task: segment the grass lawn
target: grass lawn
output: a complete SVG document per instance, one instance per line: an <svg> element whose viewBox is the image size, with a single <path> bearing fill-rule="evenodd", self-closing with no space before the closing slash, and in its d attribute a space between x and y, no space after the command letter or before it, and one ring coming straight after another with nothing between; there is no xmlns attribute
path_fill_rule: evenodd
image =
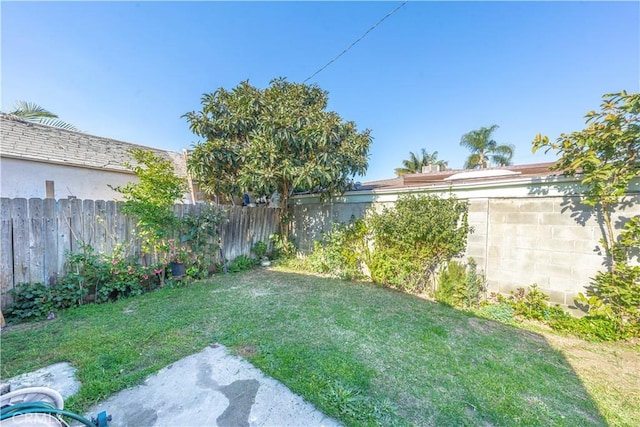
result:
<svg viewBox="0 0 640 427"><path fill-rule="evenodd" d="M356 284L285 271L260 270L217 277L180 288L164 289L132 299L109 304L86 306L60 313L55 320L12 327L2 333L2 379L65 360L79 368L80 392L66 402L72 410L83 411L90 405L119 390L139 383L143 378L170 363L216 342L225 344L322 410L349 425L378 424L387 425L633 425L640 417L640 376L638 347L627 344L595 344L500 324L402 293L367 284Z"/></svg>

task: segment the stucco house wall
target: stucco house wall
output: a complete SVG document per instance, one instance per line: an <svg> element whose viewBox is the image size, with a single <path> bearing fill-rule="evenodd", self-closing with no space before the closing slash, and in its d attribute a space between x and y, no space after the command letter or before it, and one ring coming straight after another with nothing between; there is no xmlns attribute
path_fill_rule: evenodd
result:
<svg viewBox="0 0 640 427"><path fill-rule="evenodd" d="M187 178L186 161L183 154L87 134L24 121L14 116L0 113L0 197L16 198L47 197L45 181L53 181L54 199L73 197L80 199L101 200L121 200L120 194L110 189L108 185L119 186L138 179L124 164L128 161L133 163L128 153L128 149L139 148L152 151L156 154L172 162L176 175ZM183 197L183 203L192 203L192 192L188 190Z"/></svg>
<svg viewBox="0 0 640 427"><path fill-rule="evenodd" d="M73 197L80 199L103 200L121 200L121 194L109 188L107 184L115 186L124 185L132 181L137 181L137 177L129 173L105 170L100 170L22 160L23 159L0 158L0 197L15 198L46 198L45 181L53 181L54 199L61 199Z"/></svg>

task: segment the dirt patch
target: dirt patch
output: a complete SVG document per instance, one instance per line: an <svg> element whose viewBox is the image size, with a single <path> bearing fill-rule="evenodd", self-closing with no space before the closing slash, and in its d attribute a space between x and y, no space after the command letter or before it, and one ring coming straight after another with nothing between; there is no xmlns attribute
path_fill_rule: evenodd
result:
<svg viewBox="0 0 640 427"><path fill-rule="evenodd" d="M53 322L57 321L57 319L53 319L49 320L45 320L37 322L28 322L11 325L6 326L1 328L0 332L4 333L5 332L15 331L34 330L41 329Z"/></svg>
<svg viewBox="0 0 640 427"><path fill-rule="evenodd" d="M258 352L257 348L253 346L247 345L245 346L240 346L235 348L236 353L240 356L244 358L248 358L257 354Z"/></svg>
<svg viewBox="0 0 640 427"><path fill-rule="evenodd" d="M631 411L636 419L640 419L640 343L634 342L600 343L592 343L573 337L558 336L552 333L541 332L552 347L562 352L574 371L580 378L591 395L597 394L602 396L604 394L614 407L618 404L626 405L626 411Z"/></svg>
<svg viewBox="0 0 640 427"><path fill-rule="evenodd" d="M503 326L499 323L483 319L475 318L469 318L468 323L471 328L476 331L485 334L491 334L499 331Z"/></svg>

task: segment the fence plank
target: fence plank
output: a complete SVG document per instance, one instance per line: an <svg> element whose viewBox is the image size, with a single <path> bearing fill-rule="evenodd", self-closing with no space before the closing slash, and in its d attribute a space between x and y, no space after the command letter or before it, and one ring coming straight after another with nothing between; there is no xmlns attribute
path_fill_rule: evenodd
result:
<svg viewBox="0 0 640 427"><path fill-rule="evenodd" d="M28 270L30 262L29 259L29 233L28 204L27 199L20 198L13 200L12 211L13 234L14 276L14 284L28 282L30 278Z"/></svg>
<svg viewBox="0 0 640 427"><path fill-rule="evenodd" d="M107 201L105 208L105 219L104 224L106 237L104 250L106 254L111 254L115 244L116 244L116 238L117 238L115 233L117 212L117 206L115 201Z"/></svg>
<svg viewBox="0 0 640 427"><path fill-rule="evenodd" d="M95 216L94 223L94 241L93 245L97 253L106 253L107 240L106 219L106 202L103 200L96 200L94 207Z"/></svg>
<svg viewBox="0 0 640 427"><path fill-rule="evenodd" d="M127 216L122 213L124 203L119 201L116 205L116 214L114 234L115 236L115 244L119 246L124 245L125 253L129 255L131 251L131 248L136 244L133 242L129 239L128 228L128 220Z"/></svg>
<svg viewBox="0 0 640 427"><path fill-rule="evenodd" d="M82 240L85 245L89 245L95 248L95 235L97 220L96 221L95 202L92 200L82 200Z"/></svg>
<svg viewBox="0 0 640 427"><path fill-rule="evenodd" d="M58 243L58 238L56 206L56 201L53 199L43 199L43 231L44 249L43 253L44 261L44 283L50 286L57 284L58 274L58 251L57 247Z"/></svg>
<svg viewBox="0 0 640 427"><path fill-rule="evenodd" d="M43 199L31 198L28 200L29 244L29 253L28 274L30 283L45 283L44 272L44 248L43 225Z"/></svg>
<svg viewBox="0 0 640 427"><path fill-rule="evenodd" d="M58 212L57 210L58 218L58 235L57 258L57 270L60 275L64 272L64 265L66 261L67 252L71 252L71 206L68 199L60 199L58 202Z"/></svg>
<svg viewBox="0 0 640 427"><path fill-rule="evenodd" d="M8 198L2 198L0 201L0 215L1 219L0 240L0 280L1 302L3 308L11 302L11 297L9 292L14 286L14 276L13 272L14 268L13 259L13 249L12 204L12 200Z"/></svg>
<svg viewBox="0 0 640 427"><path fill-rule="evenodd" d="M70 206L70 213L69 217L70 219L71 233L70 238L71 244L71 248L72 252L80 252L83 243L82 206L82 201L78 199L72 199L69 204Z"/></svg>

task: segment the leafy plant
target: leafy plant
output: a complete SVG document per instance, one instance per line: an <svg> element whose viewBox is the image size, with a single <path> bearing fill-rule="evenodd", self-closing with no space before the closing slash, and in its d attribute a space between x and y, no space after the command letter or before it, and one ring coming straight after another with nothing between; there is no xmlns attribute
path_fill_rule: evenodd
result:
<svg viewBox="0 0 640 427"><path fill-rule="evenodd" d="M511 323L514 319L515 312L512 306L504 301L503 301L496 304L488 304L481 307L476 313L481 316L504 323Z"/></svg>
<svg viewBox="0 0 640 427"><path fill-rule="evenodd" d="M260 262L254 258L249 257L244 255L239 255L230 262L227 267L227 271L230 273L237 273L255 268Z"/></svg>
<svg viewBox="0 0 640 427"><path fill-rule="evenodd" d="M23 283L18 285L9 292L13 299L13 303L9 306L5 312L9 321L16 320L16 321L36 319L45 317L55 309L52 293L50 288L41 283Z"/></svg>
<svg viewBox="0 0 640 427"><path fill-rule="evenodd" d="M438 285L434 295L435 299L443 303L453 306L457 306L456 290L460 285L464 283L466 278L466 265L458 261L450 261L441 271L438 277Z"/></svg>
<svg viewBox="0 0 640 427"><path fill-rule="evenodd" d="M217 206L205 205L199 205L200 210L188 214L181 218L179 222L180 241L189 247L191 252L190 259L198 272L197 276L204 277L215 268L216 255L220 247L219 238L219 226L228 221L228 218L225 211Z"/></svg>
<svg viewBox="0 0 640 427"><path fill-rule="evenodd" d="M604 94L600 112L591 111L585 115L587 127L581 131L562 135L554 142L550 142L548 137L538 134L533 142L533 152L545 147L545 152L555 150L561 156L553 168L569 176L578 176L586 190L584 203L599 208L604 222L602 244L608 258L608 271L597 274L587 291L587 295L579 297L579 302L587 304L592 315L604 315L618 320L621 327L639 331L640 269L631 262L640 247L640 216L632 217L617 240L615 235L612 214L628 190L630 182L640 174L640 94L623 92Z"/></svg>
<svg viewBox="0 0 640 427"><path fill-rule="evenodd" d="M261 259L266 256L267 250L268 250L268 246L265 242L259 241L255 243L251 249L251 252L255 254L258 259Z"/></svg>
<svg viewBox="0 0 640 427"><path fill-rule="evenodd" d="M308 265L313 271L346 280L364 278L363 265L368 256L367 236L368 232L365 220L352 217L348 223L333 223L330 233L325 233L322 242L314 242L314 251L308 256Z"/></svg>
<svg viewBox="0 0 640 427"><path fill-rule="evenodd" d="M281 234L277 233L273 233L269 238L273 245L273 257L277 259L278 258L287 258L295 256L297 248L294 243L291 239L284 239Z"/></svg>
<svg viewBox="0 0 640 427"><path fill-rule="evenodd" d="M549 306L548 302L550 298L548 295L538 289L537 284L532 284L527 291L523 288L519 288L516 292L511 293L512 297L511 301L516 315L528 319L540 320L541 321L548 319Z"/></svg>
<svg viewBox="0 0 640 427"><path fill-rule="evenodd" d="M185 188L185 179L176 176L172 162L150 151L141 149L131 149L129 152L135 163L125 162L126 167L133 171L138 178L138 182L131 182L124 186L110 187L122 194L125 201L123 209L123 213L134 216L137 221L137 232L142 241L144 249L150 253L156 253L166 262L167 239L173 238L178 226L178 222L173 211L174 202L182 198ZM164 274L160 280L164 282Z"/></svg>
<svg viewBox="0 0 640 427"><path fill-rule="evenodd" d="M467 309L472 308L479 308L482 297L482 294L485 290L484 278L477 271L477 265L471 257L466 264L456 261L450 261L445 269L442 270L438 278L438 286L434 295L437 300L453 306Z"/></svg>
<svg viewBox="0 0 640 427"><path fill-rule="evenodd" d="M372 279L376 282L411 291L422 291L428 289L434 272L438 266L463 253L466 247L467 237L472 229L468 226L467 217L468 207L467 202L461 201L452 196L445 198L427 195L409 195L400 197L393 207L386 207L380 212L370 211L367 216L367 223L371 232L373 246L368 264Z"/></svg>
<svg viewBox="0 0 640 427"><path fill-rule="evenodd" d="M18 285L10 291L14 302L8 307L5 313L9 322L18 322L28 320L37 320L46 317L52 313L77 305L86 297L87 289L78 287L64 283L53 287L47 286L41 283L24 283Z"/></svg>
<svg viewBox="0 0 640 427"><path fill-rule="evenodd" d="M555 330L568 332L586 340L593 341L614 341L628 338L633 335L632 331L621 328L620 323L610 317L600 316L586 316L579 318L567 314L563 316L557 315L549 319L549 325Z"/></svg>

